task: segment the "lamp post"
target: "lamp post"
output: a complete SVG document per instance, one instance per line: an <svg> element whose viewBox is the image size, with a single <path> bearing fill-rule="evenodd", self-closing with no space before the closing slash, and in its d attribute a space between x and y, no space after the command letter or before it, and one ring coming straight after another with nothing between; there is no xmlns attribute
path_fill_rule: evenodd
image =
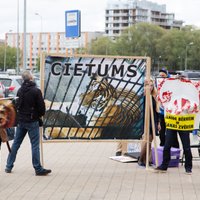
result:
<svg viewBox="0 0 200 200"><path fill-rule="evenodd" d="M26 67L26 0L24 0L24 30L23 35L24 33L23 38L24 42L23 49L23 68L25 71Z"/></svg>
<svg viewBox="0 0 200 200"><path fill-rule="evenodd" d="M16 71L18 76L19 72L19 0L17 0L17 50L16 55L17 53L16 58Z"/></svg>
<svg viewBox="0 0 200 200"><path fill-rule="evenodd" d="M157 69L159 73L160 67L160 61L162 57L163 56L159 56L158 59L158 69Z"/></svg>
<svg viewBox="0 0 200 200"><path fill-rule="evenodd" d="M189 46L191 46L195 43L191 42L190 43L186 45L185 52L185 70L187 70L187 66L188 54L188 50Z"/></svg>
<svg viewBox="0 0 200 200"><path fill-rule="evenodd" d="M34 14L40 17L41 24L41 28L40 32L41 30L40 36L40 40L39 53L40 62L41 64L42 51L41 47L42 37L42 33L43 29L42 31L43 27L43 21L42 16L38 13L36 13Z"/></svg>
<svg viewBox="0 0 200 200"><path fill-rule="evenodd" d="M7 52L7 32L5 36L4 50L4 73L6 70L6 66ZM13 32L11 31L13 30L9 30L9 33Z"/></svg>

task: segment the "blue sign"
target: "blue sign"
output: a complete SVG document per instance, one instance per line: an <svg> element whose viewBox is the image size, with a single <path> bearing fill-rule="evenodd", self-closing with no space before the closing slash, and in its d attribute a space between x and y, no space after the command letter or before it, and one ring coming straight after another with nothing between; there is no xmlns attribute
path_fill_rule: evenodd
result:
<svg viewBox="0 0 200 200"><path fill-rule="evenodd" d="M80 20L81 22L80 18L81 20L81 15L79 10L71 10L69 11L65 11L65 36L70 38L79 37L80 37L81 33L80 26L81 28Z"/></svg>

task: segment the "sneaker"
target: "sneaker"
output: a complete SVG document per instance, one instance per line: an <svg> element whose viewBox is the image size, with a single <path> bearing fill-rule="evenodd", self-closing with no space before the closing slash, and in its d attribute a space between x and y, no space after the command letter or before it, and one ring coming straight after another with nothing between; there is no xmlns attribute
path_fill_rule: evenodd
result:
<svg viewBox="0 0 200 200"><path fill-rule="evenodd" d="M120 152L116 152L116 156L121 156L122 154L121 150Z"/></svg>
<svg viewBox="0 0 200 200"><path fill-rule="evenodd" d="M153 170L156 172L166 173L167 171L167 169L166 169L161 166L158 167Z"/></svg>
<svg viewBox="0 0 200 200"><path fill-rule="evenodd" d="M41 171L37 172L36 171L36 176L45 176L50 173L51 173L51 170L49 169L42 169Z"/></svg>
<svg viewBox="0 0 200 200"><path fill-rule="evenodd" d="M7 173L11 173L11 169L6 168L5 171Z"/></svg>
<svg viewBox="0 0 200 200"><path fill-rule="evenodd" d="M190 169L186 169L185 173L188 175L191 175L192 174L192 170Z"/></svg>

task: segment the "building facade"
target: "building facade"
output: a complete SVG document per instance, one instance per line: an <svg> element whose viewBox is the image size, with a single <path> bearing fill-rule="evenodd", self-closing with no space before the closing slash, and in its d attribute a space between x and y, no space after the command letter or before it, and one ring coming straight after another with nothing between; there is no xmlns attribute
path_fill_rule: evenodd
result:
<svg viewBox="0 0 200 200"><path fill-rule="evenodd" d="M144 0L125 0L121 1L119 0L115 0L107 4L107 6L105 16L105 31L107 36L114 37L119 36L125 28L132 26L134 24L141 22L147 22L149 23L158 25L166 29L172 29L174 28L179 29L183 26L183 21L179 20L175 20L175 14L173 13L167 13L166 10L166 5L162 4L162 5L148 1Z"/></svg>
<svg viewBox="0 0 200 200"><path fill-rule="evenodd" d="M77 38L73 38L73 39L65 37L65 32L54 32L48 33L42 32L44 33L27 33L26 38L26 47L27 53L26 58L27 68L34 68L41 53L44 52L48 54L62 54L71 55L77 53L88 53L86 52L82 52L82 48L83 49L87 48L91 41L96 39L104 34L103 32L83 32L81 33L81 37ZM17 33L6 33L5 38L6 45L17 48L18 47L19 48L21 53L20 58L20 66L23 66L23 56L24 40L23 33L19 33L19 43L17 47Z"/></svg>

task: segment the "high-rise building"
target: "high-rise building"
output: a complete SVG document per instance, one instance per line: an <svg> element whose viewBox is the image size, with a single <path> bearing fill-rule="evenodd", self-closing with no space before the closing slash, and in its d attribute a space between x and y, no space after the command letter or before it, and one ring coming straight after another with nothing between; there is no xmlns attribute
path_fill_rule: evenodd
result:
<svg viewBox="0 0 200 200"><path fill-rule="evenodd" d="M175 20L175 14L173 13L167 13L166 10L166 5L164 4L160 5L156 3L144 0L117 0L113 1L110 1L107 5L105 16L105 31L107 36L114 37L119 36L125 28L132 26L134 24L141 22L147 22L149 23L158 25L166 29L172 29L174 28L179 29L182 27L183 21L181 20Z"/></svg>
<svg viewBox="0 0 200 200"><path fill-rule="evenodd" d="M86 48L87 48L89 44L93 40L103 35L103 32L83 32L81 33L81 37L77 38L73 38L73 39L65 37L65 32L44 32L40 33L27 33L26 38L26 44L27 56L26 54L27 62L27 68L32 68L36 67L37 60L40 56L40 52L44 52L48 54L64 54L69 55L77 53L82 53L81 49ZM17 48L17 33L6 33L5 38L6 45ZM18 45L21 52L20 66L23 66L23 50L24 46L23 37L23 33L19 33L19 43ZM80 48L79 52L76 51Z"/></svg>

